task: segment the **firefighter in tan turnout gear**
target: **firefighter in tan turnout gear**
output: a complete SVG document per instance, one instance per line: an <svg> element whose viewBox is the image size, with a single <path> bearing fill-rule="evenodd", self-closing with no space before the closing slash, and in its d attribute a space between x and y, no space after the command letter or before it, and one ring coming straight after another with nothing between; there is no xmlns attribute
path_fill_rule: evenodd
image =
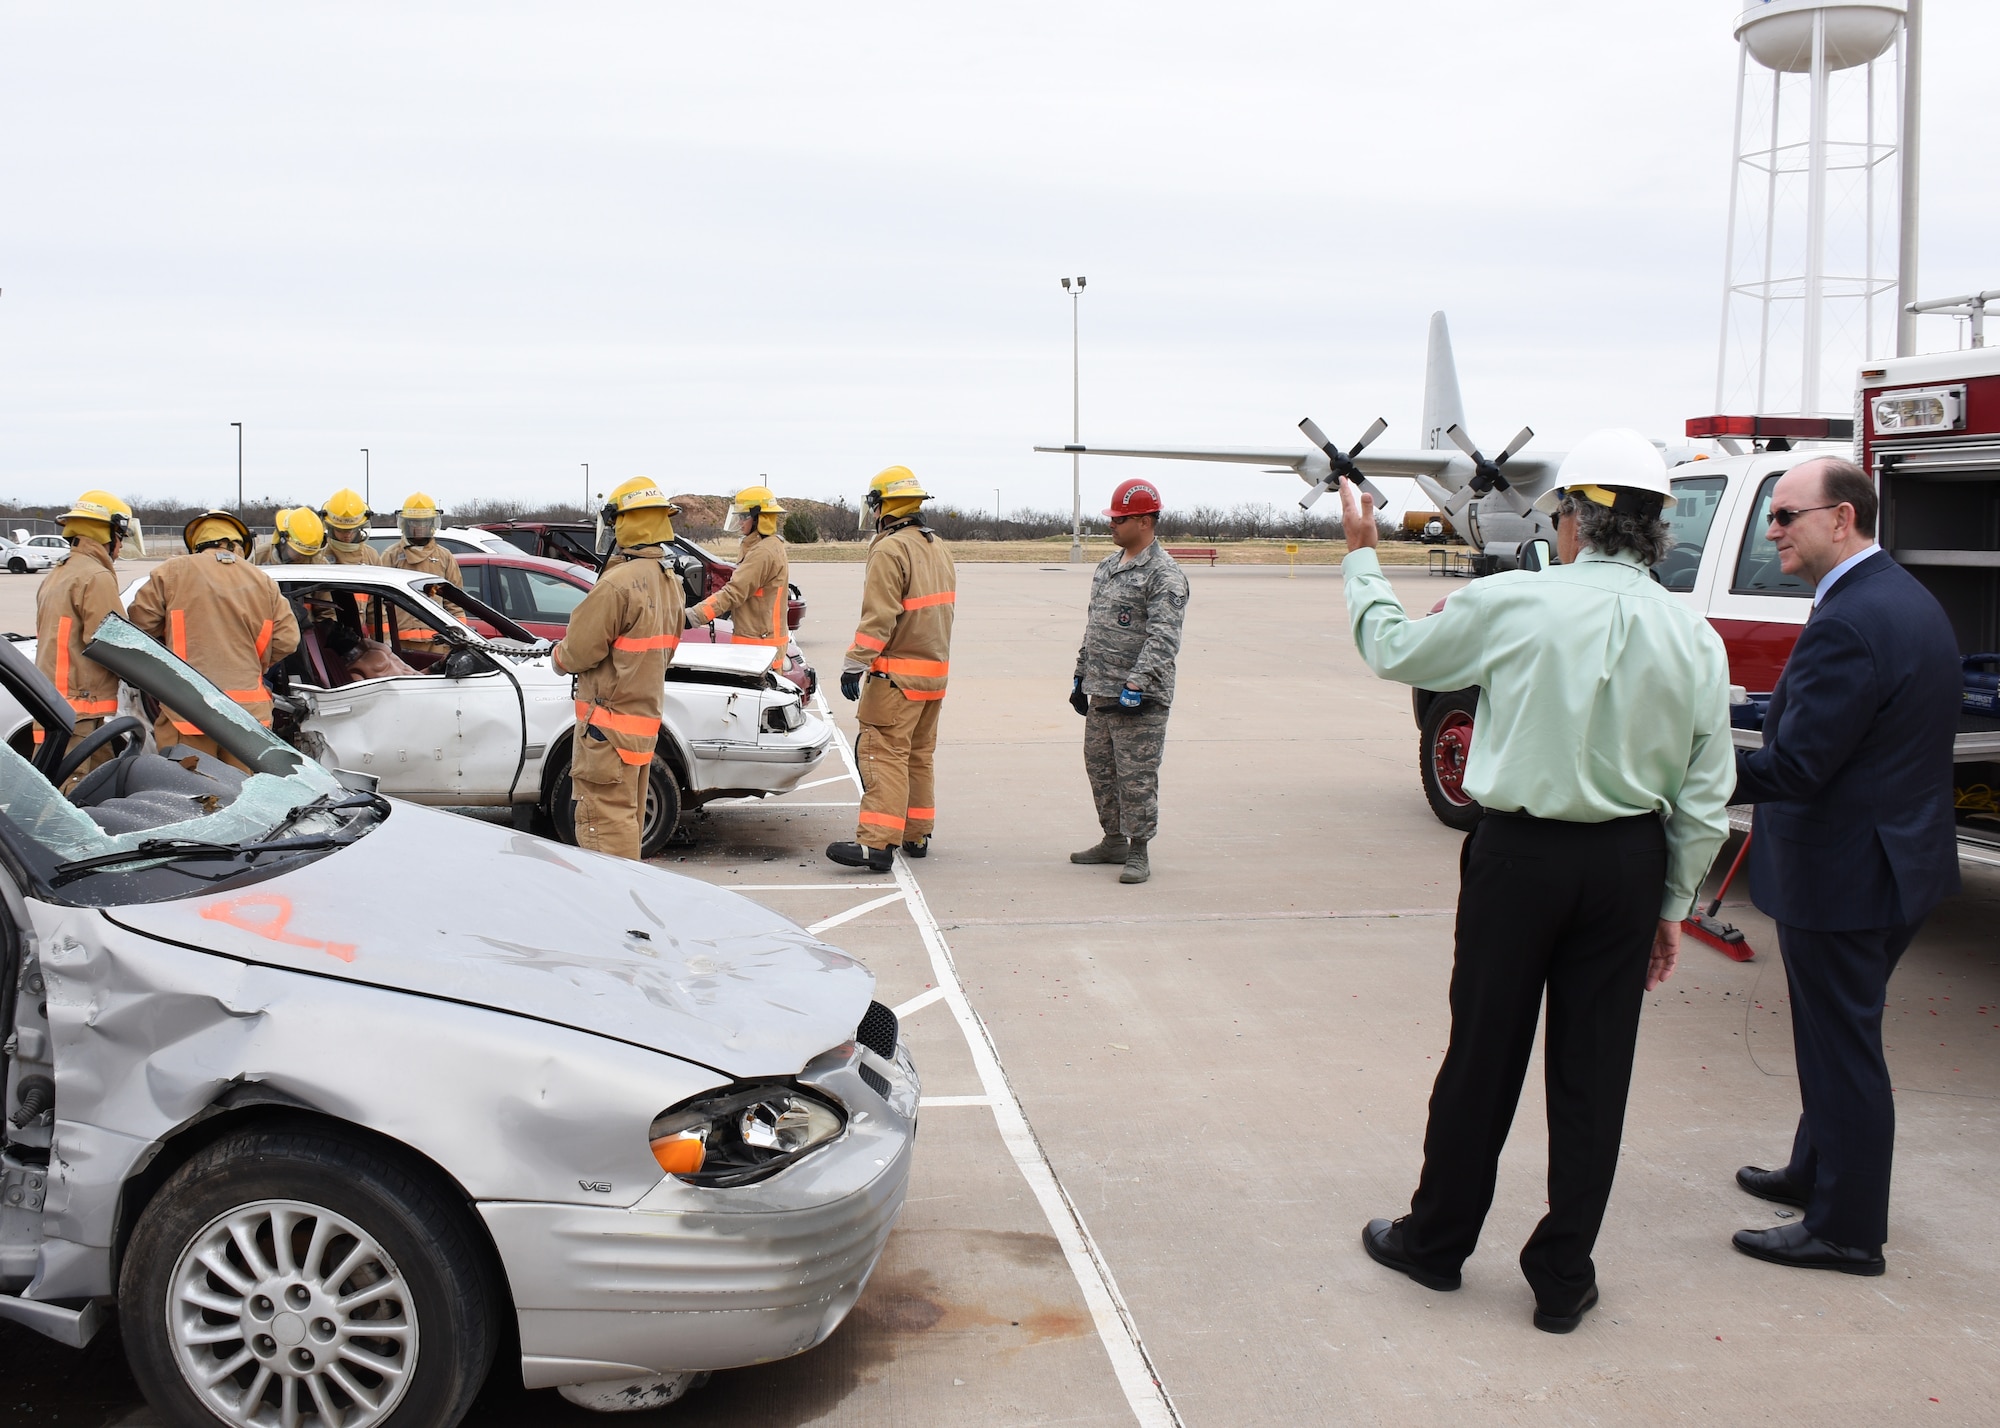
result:
<svg viewBox="0 0 2000 1428"><path fill-rule="evenodd" d="M680 577L667 560L676 509L650 478L635 478L614 489L602 513L599 554L607 559L595 586L573 612L565 636L551 654L555 670L576 677L576 708L571 775L574 794L576 843L581 847L639 861L646 786L662 718L666 669L680 638L684 602Z"/></svg>
<svg viewBox="0 0 2000 1428"><path fill-rule="evenodd" d="M734 644L771 646L773 667L783 669L788 642L789 566L786 544L778 534L779 519L786 513L768 487L751 486L737 493L729 510L740 519L741 541L736 570L727 584L689 611L688 625L704 624L723 617L732 619Z"/></svg>
<svg viewBox="0 0 2000 1428"><path fill-rule="evenodd" d="M70 554L44 578L36 593L37 665L71 706L76 720L68 748L73 749L118 711L118 677L83 653L105 616L125 613L113 567L125 539L135 530L128 504L103 490L85 492L62 517L61 533L71 546ZM74 772L80 775L111 756L107 747ZM32 737L38 746L44 738L39 726Z"/></svg>
<svg viewBox="0 0 2000 1428"><path fill-rule="evenodd" d="M348 488L343 488L332 495L318 513L327 531L326 555L329 563L345 565L381 565L381 557L367 542L367 530L371 514L364 497Z"/></svg>
<svg viewBox="0 0 2000 1428"><path fill-rule="evenodd" d="M242 521L229 511L215 510L196 516L183 531L188 553L163 563L134 597L128 618L138 629L165 644L266 728L272 723L272 699L263 682L264 671L294 652L301 638L293 612L273 580L244 557L251 535ZM154 729L159 747L187 746L245 767L175 711L163 706Z"/></svg>
<svg viewBox="0 0 2000 1428"><path fill-rule="evenodd" d="M386 567L430 573L463 588L463 578L454 556L434 539L443 514L434 499L419 491L410 495L396 514L400 540L381 555L380 564ZM442 652L443 635L416 617L398 610L397 615L399 642L421 651ZM456 614L461 613L454 604L443 602Z"/></svg>
<svg viewBox="0 0 2000 1428"><path fill-rule="evenodd" d="M921 520L921 504L929 497L911 471L897 465L875 476L865 497L863 518L878 527L865 570L861 620L842 667L841 690L846 699L859 699L856 755L864 785L856 841L832 843L825 852L833 862L877 872L890 870L898 843L908 856L925 857L936 818L933 764L941 706L945 694L955 601L955 568L946 546Z"/></svg>

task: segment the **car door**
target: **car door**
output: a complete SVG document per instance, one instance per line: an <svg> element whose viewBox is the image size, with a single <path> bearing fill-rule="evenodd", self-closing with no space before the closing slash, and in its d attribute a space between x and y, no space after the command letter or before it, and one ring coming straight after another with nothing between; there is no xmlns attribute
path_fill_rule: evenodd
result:
<svg viewBox="0 0 2000 1428"><path fill-rule="evenodd" d="M1767 534L1772 493L1779 477L1790 468L1798 453L1761 457L1748 467L1710 533L1715 556L1707 602L1706 613L1729 649L1731 682L1758 696L1771 692L1811 611L1812 586L1801 577L1782 572L1776 549Z"/></svg>
<svg viewBox="0 0 2000 1428"><path fill-rule="evenodd" d="M293 687L311 706L300 730L325 746L308 750L323 763L376 776L383 792L426 804L505 804L521 761L523 717L518 690L498 661L471 651L457 651L436 662L404 645L389 605L397 605L434 628L447 629L450 623L421 604L375 586L365 607L354 604L355 590L332 586L306 588L290 586L303 633L299 661L305 672ZM328 606L366 638L386 646L413 670L360 678L334 650L320 615Z"/></svg>

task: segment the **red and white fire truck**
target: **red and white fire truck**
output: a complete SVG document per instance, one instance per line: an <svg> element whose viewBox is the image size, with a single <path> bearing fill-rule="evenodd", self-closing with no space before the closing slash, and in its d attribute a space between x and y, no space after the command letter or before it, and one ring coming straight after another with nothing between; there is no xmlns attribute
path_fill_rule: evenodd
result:
<svg viewBox="0 0 2000 1428"><path fill-rule="evenodd" d="M1978 349L1881 361L1861 370L1853 420L1710 416L1689 421L1686 435L1747 449L1744 454L1686 461L1671 473L1677 505L1667 513L1677 545L1655 570L1656 578L1708 618L1724 639L1732 682L1757 699L1770 693L1810 612L1812 588L1801 577L1784 575L1767 534L1772 489L1780 475L1802 460L1851 449L1829 443L1851 439L1855 457L1876 479L1883 502L1877 534L1885 548L1936 596L1950 618L1967 661L2000 650L2000 349ZM2000 717L1973 712L1973 703L1993 709L1991 664L1968 663L1968 700L1956 746L1962 858L2000 867ZM1468 829L1481 814L1461 786L1472 744L1478 690L1415 692L1422 781L1434 813L1449 826ZM1754 729L1736 729L1737 744L1755 748L1762 736ZM1748 827L1747 810L1731 811L1737 828Z"/></svg>

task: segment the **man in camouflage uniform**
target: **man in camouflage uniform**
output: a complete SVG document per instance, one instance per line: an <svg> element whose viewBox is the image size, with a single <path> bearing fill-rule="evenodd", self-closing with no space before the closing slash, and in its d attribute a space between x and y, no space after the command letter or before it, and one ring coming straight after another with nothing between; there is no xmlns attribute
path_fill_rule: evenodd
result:
<svg viewBox="0 0 2000 1428"><path fill-rule="evenodd" d="M1158 822L1158 773L1174 689L1175 665L1190 586L1184 573L1154 538L1160 502L1155 486L1139 478L1120 484L1106 513L1118 552L1105 558L1094 572L1084 640L1079 651L1070 702L1085 719L1085 763L1103 835L1098 844L1069 856L1077 864L1122 864L1120 883L1144 883L1150 876L1148 848Z"/></svg>

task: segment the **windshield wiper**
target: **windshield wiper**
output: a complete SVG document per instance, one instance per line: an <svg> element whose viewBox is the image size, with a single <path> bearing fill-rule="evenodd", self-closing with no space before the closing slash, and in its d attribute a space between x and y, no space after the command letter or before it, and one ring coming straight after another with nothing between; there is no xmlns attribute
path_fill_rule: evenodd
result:
<svg viewBox="0 0 2000 1428"><path fill-rule="evenodd" d="M284 838L267 838L261 841L232 844L186 839L149 839L132 848L59 863L53 871L51 885L58 885L93 871L139 861L164 861L224 860L270 852L316 851L341 846L350 841L328 834Z"/></svg>
<svg viewBox="0 0 2000 1428"><path fill-rule="evenodd" d="M266 836L273 837L292 826L304 818L316 813L333 813L345 810L367 808L376 813L378 819L386 818L390 810L388 799L377 792L362 792L336 798L333 794L325 795L311 803L293 808Z"/></svg>

